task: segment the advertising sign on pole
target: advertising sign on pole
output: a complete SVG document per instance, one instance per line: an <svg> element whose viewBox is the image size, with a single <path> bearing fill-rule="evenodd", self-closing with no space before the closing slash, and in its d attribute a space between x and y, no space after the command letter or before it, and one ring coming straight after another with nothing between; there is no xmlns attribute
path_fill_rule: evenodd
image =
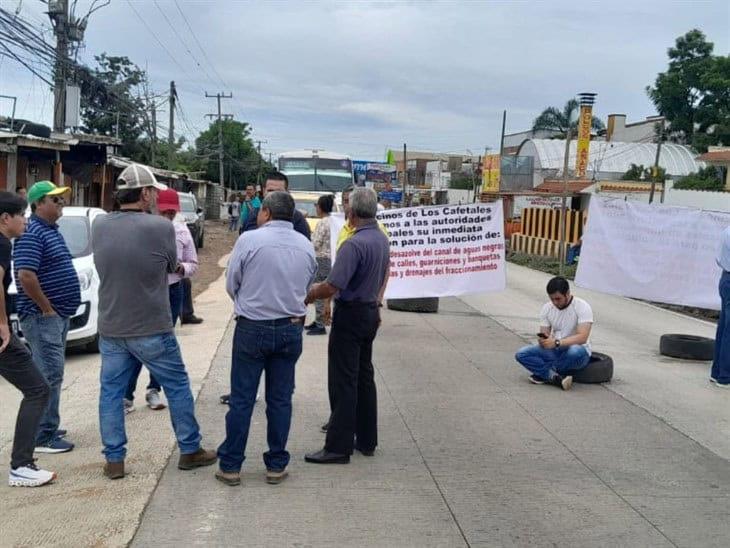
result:
<svg viewBox="0 0 730 548"><path fill-rule="evenodd" d="M500 176L500 170L501 156L498 154L485 155L483 162L482 175L483 186L482 188L483 192L489 192L494 193L499 192Z"/></svg>
<svg viewBox="0 0 730 548"><path fill-rule="evenodd" d="M578 129L577 151L576 160L576 178L584 178L586 175L589 157L590 136L592 117L592 107L588 105L582 105L580 108L580 115Z"/></svg>

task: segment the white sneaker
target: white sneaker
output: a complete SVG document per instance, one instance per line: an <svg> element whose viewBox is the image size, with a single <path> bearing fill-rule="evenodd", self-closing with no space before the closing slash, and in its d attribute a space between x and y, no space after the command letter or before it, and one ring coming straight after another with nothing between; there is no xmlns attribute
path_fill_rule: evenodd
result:
<svg viewBox="0 0 730 548"><path fill-rule="evenodd" d="M155 410L161 410L166 408L166 405L162 401L159 394L159 391L155 389L148 389L146 395L146 401L149 408Z"/></svg>
<svg viewBox="0 0 730 548"><path fill-rule="evenodd" d="M14 487L37 487L54 481L57 477L56 473L44 470L37 467L34 463L30 464L10 470L9 475L9 486Z"/></svg>
<svg viewBox="0 0 730 548"><path fill-rule="evenodd" d="M129 414L135 411L134 404L132 400L125 399L123 400L124 404L124 410L125 414Z"/></svg>

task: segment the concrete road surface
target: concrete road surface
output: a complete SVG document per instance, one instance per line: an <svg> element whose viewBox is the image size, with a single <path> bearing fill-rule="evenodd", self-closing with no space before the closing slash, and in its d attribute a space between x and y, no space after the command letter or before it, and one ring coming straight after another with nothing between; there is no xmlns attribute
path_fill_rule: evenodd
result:
<svg viewBox="0 0 730 548"><path fill-rule="evenodd" d="M374 457L355 455L350 465L317 466L303 462L304 452L321 447L324 438L318 427L327 417L325 353L326 337L305 337L306 350L298 365L294 423L290 440L291 476L283 485L271 486L264 482L265 417L262 403L256 407L241 487L232 488L215 481L212 470L202 470L193 475L180 472L171 460L146 512L132 545L361 546L727 546L730 535L726 505L730 499L730 468L726 460L655 415L605 387L580 385L568 394L552 387L531 385L512 357L522 338L494 320L456 299L444 299L436 316L387 312L375 354L380 407L380 445ZM217 395L227 390L230 353L230 331L220 348L198 403L200 418L207 432L223 439L225 408L217 403Z"/></svg>
<svg viewBox="0 0 730 548"><path fill-rule="evenodd" d="M303 463L303 453L323 445L319 427L329 414L326 393L326 337L305 337L305 351L298 365L294 420L290 438L291 476L283 485L271 486L264 482L265 419L263 403L255 410L242 486L232 489L213 479L214 468L181 473L167 413L146 410L139 394L136 412L127 418L130 476L114 483L103 479L97 418L99 356L70 357L62 399L63 424L79 447L69 455L41 456L40 463L60 471L57 484L36 490L10 489L0 480L0 546L219 546L727 546L730 541L729 394L708 385L706 363L685 363L657 356L658 336L668 331L712 335L711 325L629 300L577 291L593 304L597 322L593 346L616 359L616 380L606 387L578 385L570 392L528 384L526 374L513 362L513 353L534 331L548 276L510 265L508 290L501 294L442 300L438 315L386 312L375 355L379 396L380 445L374 457L355 455L350 465L325 467ZM224 438L224 408L217 397L227 391L231 348L230 306L221 281L197 298L196 307L207 322L178 331L191 376L205 445L213 448ZM18 400L12 388L0 380L0 470L7 470L10 437Z"/></svg>

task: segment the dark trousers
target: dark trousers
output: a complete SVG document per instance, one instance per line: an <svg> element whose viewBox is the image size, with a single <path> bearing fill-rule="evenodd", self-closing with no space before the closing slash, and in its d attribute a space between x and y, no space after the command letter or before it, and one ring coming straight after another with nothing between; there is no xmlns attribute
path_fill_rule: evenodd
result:
<svg viewBox="0 0 730 548"><path fill-rule="evenodd" d="M25 346L15 335L11 335L11 340L7 348L0 355L0 375L19 390L23 395L16 421L11 460L11 467L15 468L27 465L33 462L33 454L36 444L36 437L41 420L48 406L50 391L49 385L33 361L30 353Z"/></svg>
<svg viewBox="0 0 730 548"><path fill-rule="evenodd" d="M189 317L194 314L191 279L185 277L181 282L183 290L182 307L182 313L181 317L184 319Z"/></svg>
<svg viewBox="0 0 730 548"><path fill-rule="evenodd" d="M182 308L183 290L182 285L182 281L169 285L169 298L171 309L172 320L174 328L180 315ZM142 367L142 363L138 362L134 369L124 397L126 400L134 401L134 394L140 372ZM150 379L147 389L161 390L161 385L151 372Z"/></svg>
<svg viewBox="0 0 730 548"><path fill-rule="evenodd" d="M266 467L271 470L283 470L289 464L290 454L286 450L292 415L292 398L295 380L295 365L302 352L302 321L294 322L289 318L275 320L253 321L238 317L234 336L231 375L231 392L226 420L226 439L218 449L221 471L239 471L244 461L251 418L261 374L265 371L265 386L268 450L263 456Z"/></svg>
<svg viewBox="0 0 730 548"><path fill-rule="evenodd" d="M351 303L336 300L328 348L328 386L332 414L324 448L329 451L349 455L353 453L355 435L358 447L369 450L377 447L377 397L372 360L372 348L379 324L379 311L376 303Z"/></svg>
<svg viewBox="0 0 730 548"><path fill-rule="evenodd" d="M730 384L730 272L724 272L721 277L719 286L719 290L721 299L721 308L715 340L715 349L714 358L711 371L711 377L721 384Z"/></svg>

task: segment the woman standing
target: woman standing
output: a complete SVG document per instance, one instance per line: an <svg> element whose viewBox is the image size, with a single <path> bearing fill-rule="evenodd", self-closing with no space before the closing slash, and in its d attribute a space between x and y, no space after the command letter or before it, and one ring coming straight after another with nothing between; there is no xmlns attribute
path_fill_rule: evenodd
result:
<svg viewBox="0 0 730 548"><path fill-rule="evenodd" d="M330 272L331 264L330 224L328 218L332 211L334 204L334 196L330 194L320 196L316 205L317 214L320 220L317 224L312 237L318 268L315 282L321 282L326 280ZM308 335L322 335L326 334L325 322L326 313L329 309L329 300L317 300L315 303L316 317L313 323L306 327Z"/></svg>

